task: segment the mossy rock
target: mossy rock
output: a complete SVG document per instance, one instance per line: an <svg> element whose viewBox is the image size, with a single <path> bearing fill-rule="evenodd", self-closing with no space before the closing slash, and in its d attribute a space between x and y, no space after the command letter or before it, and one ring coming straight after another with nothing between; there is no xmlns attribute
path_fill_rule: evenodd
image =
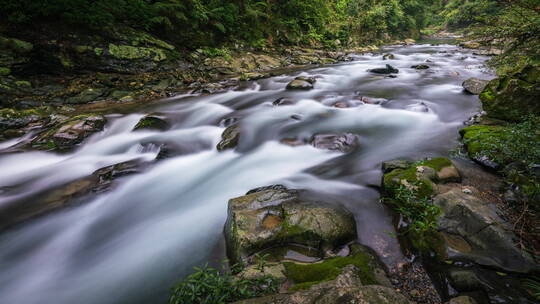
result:
<svg viewBox="0 0 540 304"><path fill-rule="evenodd" d="M221 139L221 140L217 145L217 147L216 147L218 151L223 151L229 149L234 149L238 145L240 138L240 127L237 123L226 128L222 134Z"/></svg>
<svg viewBox="0 0 540 304"><path fill-rule="evenodd" d="M169 123L162 118L158 116L154 115L148 115L144 117L135 125L134 130L157 130L164 131L170 128L170 127Z"/></svg>
<svg viewBox="0 0 540 304"><path fill-rule="evenodd" d="M345 266L354 265L358 270L359 277L362 285L391 285L388 281L380 280L380 272L385 273L373 252L368 248L358 244L350 245L351 251L349 255L344 257L333 257L317 263L301 263L287 262L283 263L286 271L286 277L294 282L294 285L288 290L293 291L307 289L314 285L334 280L342 271Z"/></svg>
<svg viewBox="0 0 540 304"><path fill-rule="evenodd" d="M491 80L480 94L480 98L484 109L489 117L509 121L521 121L530 114L540 115L540 67L527 66L515 73Z"/></svg>
<svg viewBox="0 0 540 304"><path fill-rule="evenodd" d="M3 37L0 36L0 48L5 49L9 49L17 53L28 53L32 51L34 47L31 43L17 39L13 38L9 38Z"/></svg>
<svg viewBox="0 0 540 304"><path fill-rule="evenodd" d="M495 147L493 143L502 137L507 135L510 130L507 127L501 126L474 125L469 127L464 128L459 131L460 135L461 135L468 154L470 158L487 167L497 169L501 167L505 163L499 163L494 160L494 158L501 159L500 157L488 157L487 155L493 155L493 153L497 154Z"/></svg>
<svg viewBox="0 0 540 304"><path fill-rule="evenodd" d="M396 167L396 169L388 171L389 166L382 164L387 170L383 177L383 187L389 197L396 195L395 190L402 186L405 186L414 190L418 198L428 198L434 194L434 184L438 182L459 181L459 174L451 161L446 158L440 157L409 164L411 165L407 168L403 168L406 162L400 163L400 167Z"/></svg>
<svg viewBox="0 0 540 304"><path fill-rule="evenodd" d="M47 116L53 109L49 107L40 107L31 109L19 110L7 108L0 109L0 130L13 129L21 128L29 124L29 123L37 121Z"/></svg>
<svg viewBox="0 0 540 304"><path fill-rule="evenodd" d="M263 250L278 246L286 246L290 244L297 244L310 247L319 250L323 254L356 239L356 223L352 214L344 208L321 202L309 201L301 198L299 191L273 187L267 187L230 200L228 204L228 215L225 227L225 234L228 256L234 263L244 261L250 256Z"/></svg>
<svg viewBox="0 0 540 304"><path fill-rule="evenodd" d="M11 74L11 69L6 67L0 67L0 76L7 76Z"/></svg>

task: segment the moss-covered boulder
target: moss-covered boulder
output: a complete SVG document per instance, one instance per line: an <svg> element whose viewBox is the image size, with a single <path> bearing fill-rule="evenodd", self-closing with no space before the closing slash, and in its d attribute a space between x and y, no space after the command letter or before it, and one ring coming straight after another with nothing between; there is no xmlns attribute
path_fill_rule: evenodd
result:
<svg viewBox="0 0 540 304"><path fill-rule="evenodd" d="M467 127L460 130L460 135L461 135L469 157L483 166L493 169L500 169L504 164L501 160L502 155L498 157L497 147L493 144L498 141L498 139L507 134L510 130L503 126L474 125L474 126Z"/></svg>
<svg viewBox="0 0 540 304"><path fill-rule="evenodd" d="M516 237L507 223L497 214L495 205L482 200L475 196L464 192L460 186L434 197L433 203L441 209L441 215L438 220L438 231L444 234L449 257L460 260L465 259L479 264L498 268L506 271L526 273L539 268L528 253L518 248L515 244Z"/></svg>
<svg viewBox="0 0 540 304"><path fill-rule="evenodd" d="M490 81L480 95L483 107L489 117L510 121L521 121L530 114L540 115L540 67L526 66L519 71Z"/></svg>
<svg viewBox="0 0 540 304"><path fill-rule="evenodd" d="M133 130L135 131L138 130L155 130L164 131L170 128L170 124L165 120L161 117L157 115L147 115L141 119L135 126Z"/></svg>
<svg viewBox="0 0 540 304"><path fill-rule="evenodd" d="M320 250L323 254L339 247L356 238L356 225L353 215L344 208L320 202L303 199L298 190L289 190L282 186L274 186L254 190L243 196L229 200L228 215L225 227L225 233L228 257L234 262L244 261L250 256L265 249L292 244L299 244Z"/></svg>
<svg viewBox="0 0 540 304"><path fill-rule="evenodd" d="M440 157L428 160L416 162L398 161L384 162L383 167L385 173L383 177L383 187L387 196L392 197L396 195L399 188L403 186L413 190L419 198L428 198L435 193L435 184L456 181L460 181L460 176L458 170L449 159Z"/></svg>

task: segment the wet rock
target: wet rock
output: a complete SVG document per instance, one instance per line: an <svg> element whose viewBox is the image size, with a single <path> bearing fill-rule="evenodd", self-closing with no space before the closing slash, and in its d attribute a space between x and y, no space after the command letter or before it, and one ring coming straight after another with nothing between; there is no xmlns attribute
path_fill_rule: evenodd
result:
<svg viewBox="0 0 540 304"><path fill-rule="evenodd" d="M220 121L219 125L222 127L228 128L228 127L233 125L237 123L239 119L236 117L226 117L228 118L224 118Z"/></svg>
<svg viewBox="0 0 540 304"><path fill-rule="evenodd" d="M274 106L291 105L295 104L296 102L296 101L290 98L284 97L280 97L282 98L279 98L272 103Z"/></svg>
<svg viewBox="0 0 540 304"><path fill-rule="evenodd" d="M441 208L442 213L438 220L438 230L447 234L460 237L458 238L468 246L452 246L452 243L447 241L449 255L470 260L481 265L496 267L507 271L518 272L528 272L537 268L529 254L521 250L514 245L515 236L508 225L496 212L495 206L463 192L459 186L434 197L433 203Z"/></svg>
<svg viewBox="0 0 540 304"><path fill-rule="evenodd" d="M431 68L427 65L419 64L421 65L414 65L410 67L417 70L423 70Z"/></svg>
<svg viewBox="0 0 540 304"><path fill-rule="evenodd" d="M315 78L311 77L310 77L301 76L297 77L287 85L287 89L290 90L308 90L313 89L314 85L315 81L316 82Z"/></svg>
<svg viewBox="0 0 540 304"><path fill-rule="evenodd" d="M429 108L425 102L417 102L419 103L412 104L407 106L406 109L410 111L416 112L420 112L425 113L429 112Z"/></svg>
<svg viewBox="0 0 540 304"><path fill-rule="evenodd" d="M388 53L383 55L383 60L393 60L395 59L395 55L391 54L392 53Z"/></svg>
<svg viewBox="0 0 540 304"><path fill-rule="evenodd" d="M244 261L249 256L265 249L280 245L298 244L314 248L324 252L334 249L356 238L356 225L353 215L348 211L340 207L330 205L326 203L309 201L301 198L298 190L286 190L279 188L260 191L230 200L228 206L228 215L225 227L225 235L227 246L227 253L230 259L234 262Z"/></svg>
<svg viewBox="0 0 540 304"><path fill-rule="evenodd" d="M413 163L412 161L404 160L392 160L390 161L386 161L382 163L382 167L383 173L387 173L397 169L408 169Z"/></svg>
<svg viewBox="0 0 540 304"><path fill-rule="evenodd" d="M488 83L490 81L476 78L470 78L466 80L465 80L462 85L465 91L471 94L475 95L479 95L484 89Z"/></svg>
<svg viewBox="0 0 540 304"><path fill-rule="evenodd" d="M222 139L221 140L217 145L217 149L218 151L222 151L235 148L238 144L240 137L240 128L238 124L234 124L234 125L227 127L222 134Z"/></svg>
<svg viewBox="0 0 540 304"><path fill-rule="evenodd" d="M453 269L449 271L449 276L453 288L460 292L465 292L469 291L482 290L483 285L479 278L475 274L474 270L460 269Z"/></svg>
<svg viewBox="0 0 540 304"><path fill-rule="evenodd" d="M104 95L105 91L104 89L96 88L95 89L91 88L83 91L77 95L72 97L70 97L64 101L68 104L82 104L89 103L96 100L100 97Z"/></svg>
<svg viewBox="0 0 540 304"><path fill-rule="evenodd" d="M47 113L47 109L38 109L20 110L5 108L0 110L0 131L8 129L16 129L21 128L33 122L39 121Z"/></svg>
<svg viewBox="0 0 540 304"><path fill-rule="evenodd" d="M98 115L80 115L82 116L77 116L65 122L56 130L52 136L52 140L56 148L63 149L71 148L75 145L80 143L87 137L94 133L102 130L105 125L106 121L105 117Z"/></svg>
<svg viewBox="0 0 540 304"><path fill-rule="evenodd" d="M41 216L53 211L69 206L74 203L78 202L86 195L92 192L99 192L107 190L112 184L113 180L119 177L140 172L139 169L140 163L134 162L125 162L106 167L95 171L91 175L74 180L47 190L32 197L10 204L4 205L0 212L0 230L8 228L27 220Z"/></svg>
<svg viewBox="0 0 540 304"><path fill-rule="evenodd" d="M472 298L473 297L465 296L458 296L460 297L453 298L448 302L445 304L477 304L477 301Z"/></svg>
<svg viewBox="0 0 540 304"><path fill-rule="evenodd" d="M359 145L359 136L349 133L339 135L333 134L322 134L314 135L310 143L316 148L337 151L345 153L349 153L355 150Z"/></svg>
<svg viewBox="0 0 540 304"><path fill-rule="evenodd" d="M388 64L387 64L385 68L378 68L369 70L369 72L377 74L386 74L399 73L399 70Z"/></svg>
<svg viewBox="0 0 540 304"><path fill-rule="evenodd" d="M163 119L163 118L156 115L148 115L144 117L143 117L136 125L133 130L135 131L138 130L157 130L164 131L169 129L170 127L169 123Z"/></svg>
<svg viewBox="0 0 540 304"><path fill-rule="evenodd" d="M540 77L540 67L527 66L512 74L491 80L480 94L480 99L488 117L510 121L521 121L530 114L540 115Z"/></svg>

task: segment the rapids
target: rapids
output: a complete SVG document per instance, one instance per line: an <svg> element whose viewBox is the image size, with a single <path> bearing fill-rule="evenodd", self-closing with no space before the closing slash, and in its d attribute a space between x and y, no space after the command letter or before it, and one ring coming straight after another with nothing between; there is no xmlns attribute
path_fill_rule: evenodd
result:
<svg viewBox="0 0 540 304"><path fill-rule="evenodd" d="M383 53L354 56L354 61L332 65L315 67L280 76L245 83L238 89L214 95L182 95L167 99L129 115L109 115L105 130L90 137L76 150L67 154L33 152L0 154L0 208L32 198L53 188L92 174L96 169L133 160L147 165L142 173L121 177L109 191L93 193L68 207L16 226L0 234L0 304L78 304L149 303L166 302L170 288L195 266L208 262L215 263L225 258L222 230L227 214L227 201L253 188L277 183L308 190L313 194L344 205L354 213L357 221L359 241L375 249L389 267L404 260L395 237L390 212L379 202L380 162L397 158L417 158L446 155L458 145L458 128L480 108L477 97L463 93L461 83L469 77L493 78L483 65L486 58L447 44L434 45L422 44L410 46L389 46L383 51L395 54L396 59L383 61ZM309 145L292 147L279 143L284 138L307 139L318 133L346 133L360 135L360 148L349 154L317 149ZM239 118L242 136L238 149L219 152L215 148L224 129L222 121L227 118ZM169 131L131 131L140 118L152 112L159 112L174 123ZM315 88L310 91L287 91L284 86L298 75L317 77ZM387 62L400 70L397 79L369 74L368 69L383 67ZM167 159L154 161L160 149L156 142L172 144L178 153ZM284 96L297 102L291 105L273 106L272 102ZM416 71L409 66L426 63L432 68ZM379 104L364 104L357 96L366 96ZM18 143L13 140L0 144L0 151ZM337 102L348 103L348 108L332 107Z"/></svg>

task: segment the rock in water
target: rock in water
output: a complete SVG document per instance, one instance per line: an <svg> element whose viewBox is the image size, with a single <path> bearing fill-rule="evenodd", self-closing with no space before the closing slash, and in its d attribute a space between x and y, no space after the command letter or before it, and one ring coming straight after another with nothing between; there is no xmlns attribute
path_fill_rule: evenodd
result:
<svg viewBox="0 0 540 304"><path fill-rule="evenodd" d="M471 94L475 95L479 95L484 89L488 83L490 81L476 78L470 78L466 80L465 80L462 85L465 91Z"/></svg>
<svg viewBox="0 0 540 304"><path fill-rule="evenodd" d="M286 88L289 90L308 90L313 89L314 85L315 81L316 82L315 78L311 77L299 76L289 83Z"/></svg>
<svg viewBox="0 0 540 304"><path fill-rule="evenodd" d="M222 140L218 143L217 148L218 151L222 151L227 149L231 149L235 148L238 144L240 137L240 128L238 124L234 124L225 129L223 133L222 134Z"/></svg>
<svg viewBox="0 0 540 304"><path fill-rule="evenodd" d="M158 130L163 131L168 130L170 126L169 123L162 118L156 115L148 115L144 117L135 125L134 130Z"/></svg>
<svg viewBox="0 0 540 304"><path fill-rule="evenodd" d="M388 64L387 64L385 68L378 68L369 70L369 72L377 74L386 74L399 73L399 70Z"/></svg>
<svg viewBox="0 0 540 304"><path fill-rule="evenodd" d="M345 153L349 153L355 150L359 145L359 136L349 133L340 135L330 134L322 134L314 135L311 144L315 147L321 149L325 149L335 151L339 151Z"/></svg>
<svg viewBox="0 0 540 304"><path fill-rule="evenodd" d="M429 69L430 67L428 65L424 65L423 64L419 65L414 65L410 67L418 70L420 70Z"/></svg>
<svg viewBox="0 0 540 304"><path fill-rule="evenodd" d="M228 255L233 263L244 261L250 256L262 250L277 246L285 246L289 244L298 244L317 249L323 252L337 248L356 238L356 225L353 215L345 209L325 203L303 200L300 196L300 192L296 190L288 190L281 187L261 188L258 192L249 191L247 195L229 200L228 206L228 215L225 227L225 234Z"/></svg>
<svg viewBox="0 0 540 304"><path fill-rule="evenodd" d="M97 115L91 115L89 116L78 116L71 119L66 122L56 131L52 137L52 139L57 148L62 149L66 149L82 142L87 137L94 133L102 130L106 122L105 116Z"/></svg>
<svg viewBox="0 0 540 304"><path fill-rule="evenodd" d="M386 54L383 55L383 60L391 60L395 59L395 55L394 55L390 53Z"/></svg>

